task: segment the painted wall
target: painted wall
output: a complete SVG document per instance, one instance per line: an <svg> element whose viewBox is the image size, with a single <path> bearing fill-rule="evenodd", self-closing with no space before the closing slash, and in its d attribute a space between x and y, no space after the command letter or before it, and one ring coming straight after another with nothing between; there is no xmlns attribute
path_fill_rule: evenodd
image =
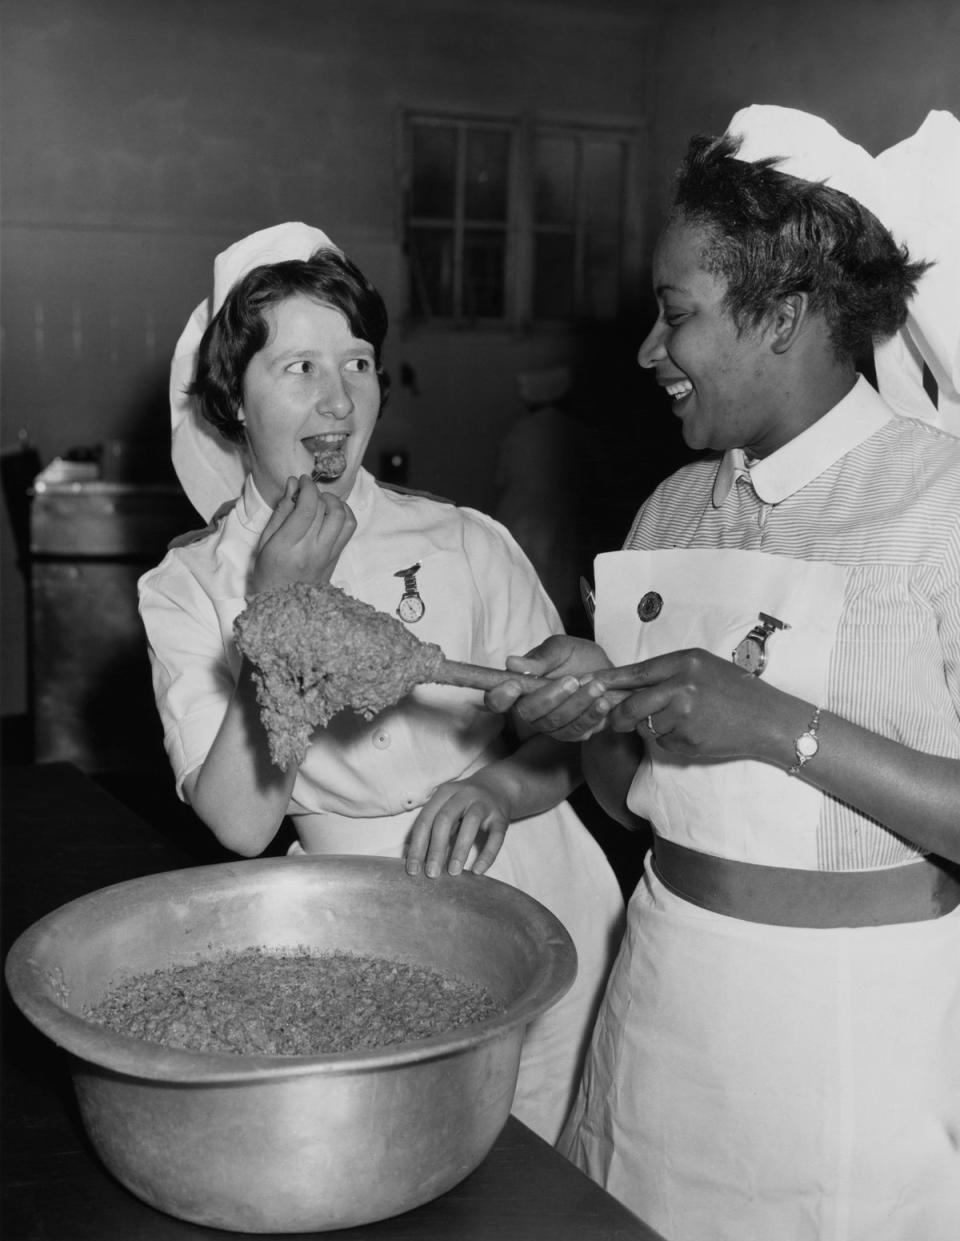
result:
<svg viewBox="0 0 960 1241"><path fill-rule="evenodd" d="M691 132L721 131L738 106L771 101L815 110L872 151L911 133L932 106L960 112L960 10L954 0L810 0L802 6L774 0L484 0L80 0L5 0L3 7L2 287L3 353L0 447L8 452L24 429L45 461L77 445L131 440L165 468L167 362L185 318L207 291L213 254L243 234L282 219L303 219L323 226L379 284L396 319L402 306L402 265L397 216L397 116L403 106L650 124L649 173L640 188L634 243L647 254L672 172ZM513 388L516 371L577 355L584 342L556 332L531 335L413 332L397 327L388 346L388 367L412 366L420 394L397 385L373 452L401 439L411 455L411 483L483 507L489 504L496 442L519 410ZM6 519L0 547L3 628L0 713L24 710L24 599ZM599 341L597 357L615 354L628 367L639 323ZM632 394L615 416L642 441L656 414L636 406Z"/></svg>
<svg viewBox="0 0 960 1241"><path fill-rule="evenodd" d="M129 440L167 466L167 363L189 312L208 292L214 254L251 231L289 218L319 224L380 286L395 322L402 308L402 260L398 222L398 114L404 106L644 124L646 110L646 24L627 0L599 0L591 5L489 0L162 0L6 0L3 10L3 113L16 119L4 132L2 288L4 340L2 449L10 450L25 431L45 462L74 447ZM405 362L417 378L418 395L395 384L388 413L372 448L372 462L400 440L411 455L409 484L487 507L498 435L521 410L513 387L516 371L565 358L571 343L565 335L410 333L393 330L386 361L394 375ZM23 710L23 592L4 522L3 712Z"/></svg>
<svg viewBox="0 0 960 1241"><path fill-rule="evenodd" d="M665 4L655 62L652 156L659 203L667 197L669 172L680 160L689 134L722 132L737 109L751 103L772 103L816 112L873 154L914 133L930 109L947 109L960 117L960 8L955 0L812 0L802 5L776 0L686 0L681 4Z"/></svg>
<svg viewBox="0 0 960 1241"><path fill-rule="evenodd" d="M128 435L164 438L166 365L188 311L207 293L212 256L226 244L256 228L290 218L319 224L363 266L398 312L401 272L397 222L396 117L400 106L451 107L482 112L600 114L640 120L644 112L642 27L596 6L567 13L563 5L372 0L156 0L16 0L6 6L4 89L18 123L7 128L4 146L4 317L7 351L5 427L25 425L45 457L72 444ZM511 341L487 341L454 357L454 368L468 366L464 388L512 363ZM488 360L469 368L474 351ZM596 55L581 55L588 40Z"/></svg>

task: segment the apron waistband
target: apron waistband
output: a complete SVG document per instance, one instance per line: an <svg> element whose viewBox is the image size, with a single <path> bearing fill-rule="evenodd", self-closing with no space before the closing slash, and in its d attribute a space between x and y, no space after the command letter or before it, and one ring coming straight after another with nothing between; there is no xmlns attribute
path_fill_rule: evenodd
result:
<svg viewBox="0 0 960 1241"><path fill-rule="evenodd" d="M674 894L702 908L741 920L781 926L812 928L864 927L932 920L960 906L960 868L934 855L906 865L869 871L835 872L802 870L749 863L700 852L656 836L651 864L658 877Z"/></svg>

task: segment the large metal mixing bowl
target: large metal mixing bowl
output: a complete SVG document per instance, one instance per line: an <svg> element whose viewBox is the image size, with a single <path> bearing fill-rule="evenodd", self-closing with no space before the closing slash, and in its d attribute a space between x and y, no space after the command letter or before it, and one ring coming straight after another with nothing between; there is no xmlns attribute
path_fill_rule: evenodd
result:
<svg viewBox="0 0 960 1241"><path fill-rule="evenodd" d="M173 1215L205 1225L245 1232L301 1232L346 1227L392 1216L437 1197L470 1173L488 1152L511 1111L524 1027L567 991L576 973L576 950L562 925L547 909L517 889L484 876L412 878L392 858L310 856L244 861L169 872L108 887L67 904L34 924L15 942L5 963L8 988L28 1020L67 1052L85 1126L104 1163L137 1196ZM309 1057L243 1056L176 1050L117 1035L79 1015L121 977L196 960L199 955L256 945L364 952L424 965L483 985L507 1005L502 1016L416 1043L370 1052Z"/></svg>

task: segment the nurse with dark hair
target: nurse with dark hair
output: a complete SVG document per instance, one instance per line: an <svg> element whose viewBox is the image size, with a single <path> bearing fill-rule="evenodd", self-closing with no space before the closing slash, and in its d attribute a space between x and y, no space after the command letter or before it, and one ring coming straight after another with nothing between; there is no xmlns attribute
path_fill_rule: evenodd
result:
<svg viewBox="0 0 960 1241"><path fill-rule="evenodd" d="M405 859L408 872L488 873L533 895L562 919L576 944L580 970L571 991L527 1028L513 1111L545 1139L555 1143L573 1101L586 1046L623 919L619 884L602 851L565 799L580 779L577 751L486 710L479 692L425 684L370 721L346 711L315 732L302 764L273 765L250 671L234 640L232 623L256 594L298 582L332 585L392 616L454 660L503 668L507 654L563 631L559 619L524 553L505 529L482 512L379 483L362 464L387 391L382 357L388 317L379 292L323 234L302 224L284 224L244 239L217 257L212 300L197 307L178 345L172 368L173 457L184 490L210 526L176 545L140 582L140 608L149 641L155 693L178 791L226 848L253 857L268 847L287 816L295 827L297 852L374 854Z"/></svg>
<svg viewBox="0 0 960 1241"><path fill-rule="evenodd" d="M667 394L688 445L705 453L661 484L641 507L623 549L596 560L596 643L557 636L509 666L562 679L519 699L517 684L491 691L487 701L557 738L583 742L584 771L598 800L628 827L651 822L655 841L628 911L628 929L596 1027L576 1111L560 1148L670 1241L948 1241L960 1234L960 441L930 417L899 417L856 369L874 347L902 330L928 274L927 254L910 255L868 206L872 160L856 184L857 151L820 121L781 109L750 108L723 135L691 142L652 267L659 314L638 359ZM952 358L932 355L946 387Z"/></svg>

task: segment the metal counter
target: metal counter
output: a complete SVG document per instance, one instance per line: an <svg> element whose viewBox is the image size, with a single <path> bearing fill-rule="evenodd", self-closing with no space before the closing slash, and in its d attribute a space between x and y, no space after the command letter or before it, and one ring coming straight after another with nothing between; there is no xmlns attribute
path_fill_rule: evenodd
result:
<svg viewBox="0 0 960 1241"><path fill-rule="evenodd" d="M30 516L29 579L29 644L31 708L34 724L34 757L38 762L68 760L87 772L154 768L166 762L151 688L145 638L137 610L137 577L161 560L171 538L204 524L177 485L93 481L48 483L41 474L34 484Z"/></svg>

